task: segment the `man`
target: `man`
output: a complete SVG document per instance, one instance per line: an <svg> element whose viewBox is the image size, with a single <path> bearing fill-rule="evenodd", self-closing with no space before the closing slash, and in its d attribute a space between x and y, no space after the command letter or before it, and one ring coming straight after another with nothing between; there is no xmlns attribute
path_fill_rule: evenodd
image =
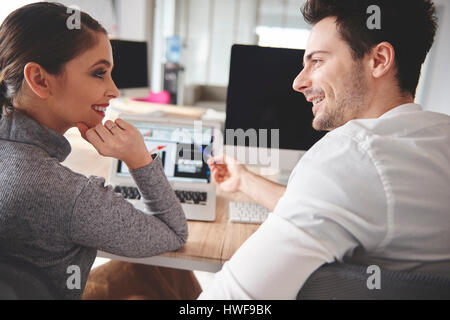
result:
<svg viewBox="0 0 450 320"><path fill-rule="evenodd" d="M313 103L314 129L331 131L304 155L292 173L287 189L251 173L234 159L223 157L209 161L214 179L223 190L231 192L242 191L257 202L274 211L255 233L250 237L216 276L211 286L202 293L200 299L294 299L304 283L313 272L324 264L347 259L364 264L375 264L382 268L450 275L450 116L424 111L414 102L421 66L432 45L436 29L435 10L431 0L358 0L350 1L328 0L308 0L302 10L305 19L314 25L308 42L304 60L304 68L294 81L293 88L306 96L307 100ZM382 29L370 29L368 9L371 5L378 5Z"/></svg>

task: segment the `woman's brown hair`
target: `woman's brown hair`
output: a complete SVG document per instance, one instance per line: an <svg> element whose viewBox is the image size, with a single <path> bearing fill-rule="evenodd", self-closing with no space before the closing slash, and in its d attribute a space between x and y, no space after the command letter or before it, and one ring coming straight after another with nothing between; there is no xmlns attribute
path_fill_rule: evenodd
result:
<svg viewBox="0 0 450 320"><path fill-rule="evenodd" d="M24 6L11 13L4 21L0 27L0 106L5 116L14 108L13 103L20 93L24 80L24 67L30 62L35 62L45 69L49 73L53 75L60 75L63 71L64 65L75 57L96 45L98 32L107 35L107 31L95 19L83 12L79 13L80 21L79 28L71 28L68 21L74 17L74 10L58 3L48 2L40 2Z"/></svg>

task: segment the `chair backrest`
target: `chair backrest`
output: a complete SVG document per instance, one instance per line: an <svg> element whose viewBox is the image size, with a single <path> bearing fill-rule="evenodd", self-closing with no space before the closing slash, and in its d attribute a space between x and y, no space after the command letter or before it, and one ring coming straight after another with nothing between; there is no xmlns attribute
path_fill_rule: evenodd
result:
<svg viewBox="0 0 450 320"><path fill-rule="evenodd" d="M397 271L392 271L379 268L367 271L369 266L364 266L342 263L331 263L323 266L314 272L306 282L298 294L297 299L300 300L423 300L434 299L432 300L450 299L450 277L439 276L435 275Z"/></svg>
<svg viewBox="0 0 450 320"><path fill-rule="evenodd" d="M59 298L56 290L51 283L51 280L37 267L27 262L11 257L0 257L0 300L54 300Z"/></svg>

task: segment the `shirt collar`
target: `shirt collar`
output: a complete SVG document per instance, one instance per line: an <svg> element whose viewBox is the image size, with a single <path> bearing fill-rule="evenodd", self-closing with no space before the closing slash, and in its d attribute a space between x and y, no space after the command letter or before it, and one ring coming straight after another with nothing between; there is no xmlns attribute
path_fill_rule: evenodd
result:
<svg viewBox="0 0 450 320"><path fill-rule="evenodd" d="M39 123L20 110L13 110L8 117L2 116L0 120L0 139L22 143L34 145L39 147L48 153L52 157L57 158L59 162L63 162L71 152L71 147L69 142L63 135Z"/></svg>
<svg viewBox="0 0 450 320"><path fill-rule="evenodd" d="M396 107L383 114L380 118L382 118L397 114L401 113L418 111L422 111L422 109L421 105L413 103L406 103L408 104L403 104Z"/></svg>

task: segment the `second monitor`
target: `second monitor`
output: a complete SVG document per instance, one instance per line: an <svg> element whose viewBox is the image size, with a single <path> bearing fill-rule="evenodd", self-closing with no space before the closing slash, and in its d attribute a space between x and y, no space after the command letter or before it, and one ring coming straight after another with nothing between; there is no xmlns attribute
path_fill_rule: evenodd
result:
<svg viewBox="0 0 450 320"><path fill-rule="evenodd" d="M307 102L303 94L293 90L293 81L302 69L304 50L265 47L242 45L234 45L232 49L227 104L226 120L225 129L241 130L257 129L255 130L268 129L267 145L258 139L257 145L251 145L248 139L244 141L226 139L226 144L238 147L258 147L271 148L272 144L270 130L279 129L279 147L283 161L287 161L286 165L281 164L282 169L292 169L301 153L295 152L285 153L289 159L283 156L283 151L306 151L325 135L325 132L317 132L312 127L313 116L311 103Z"/></svg>

